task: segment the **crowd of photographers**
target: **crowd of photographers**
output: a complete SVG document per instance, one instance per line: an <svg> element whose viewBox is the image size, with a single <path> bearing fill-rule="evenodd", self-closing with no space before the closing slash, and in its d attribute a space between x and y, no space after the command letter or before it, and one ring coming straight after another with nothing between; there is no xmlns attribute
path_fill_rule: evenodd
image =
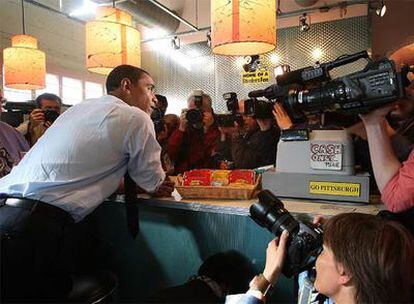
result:
<svg viewBox="0 0 414 304"><path fill-rule="evenodd" d="M161 147L161 160L164 171L172 175L181 174L185 171L197 168L249 169L275 164L277 144L281 131L296 127L285 108L278 103L267 109L265 113L251 112L249 102L232 98L231 118L214 114L211 96L198 90L190 95L180 117L170 114L165 115L168 104L166 98L161 95L154 97L152 115L157 139ZM412 235L402 224L384 217L358 214L341 214L323 223L324 229L323 250L316 262L317 275L314 287L321 293L339 303L411 302L412 298L411 289L414 279L414 243ZM413 85L406 88L406 97L396 103L391 103L360 116L361 121L346 129L355 138L356 146L369 146L369 154L356 156L361 166L371 169L386 208L394 212L409 212L414 205L414 92ZM42 94L36 100L37 108L32 111L28 123L18 127L19 132L4 123L0 124L0 137L2 144L0 148L0 177L7 175L13 166L19 162L24 152L34 145L60 114L61 104L60 98L52 94ZM275 284L285 262L288 242L290 236L287 230L268 244L265 270L251 282L249 291L241 301L248 303L262 301L269 287ZM414 64L414 54L410 48L408 54L396 52L394 58L397 67L402 63ZM412 216L408 215L408 229L412 228ZM357 152L365 150L360 148Z"/></svg>

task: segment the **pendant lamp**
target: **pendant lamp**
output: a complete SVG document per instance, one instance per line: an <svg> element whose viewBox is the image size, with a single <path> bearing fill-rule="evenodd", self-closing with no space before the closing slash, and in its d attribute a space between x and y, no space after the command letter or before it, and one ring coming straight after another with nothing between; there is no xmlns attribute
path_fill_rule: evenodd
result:
<svg viewBox="0 0 414 304"><path fill-rule="evenodd" d="M30 35L26 35L25 30L24 7L24 0L22 0L22 11L23 33L24 34L16 35L11 38L12 46L3 50L4 78L5 82L5 86L9 88L26 90L41 89L45 87L46 68L45 53L37 49L37 39Z"/></svg>
<svg viewBox="0 0 414 304"><path fill-rule="evenodd" d="M95 20L91 21L86 24L86 66L89 71L106 75L115 67L122 64L127 64L139 67L141 66L140 33L136 28L132 26L132 19L131 15L114 7L98 7Z"/></svg>
<svg viewBox="0 0 414 304"><path fill-rule="evenodd" d="M272 51L276 46L276 0L212 0L211 5L211 20L212 28L211 32L212 46L213 53L221 55L239 56L261 54Z"/></svg>

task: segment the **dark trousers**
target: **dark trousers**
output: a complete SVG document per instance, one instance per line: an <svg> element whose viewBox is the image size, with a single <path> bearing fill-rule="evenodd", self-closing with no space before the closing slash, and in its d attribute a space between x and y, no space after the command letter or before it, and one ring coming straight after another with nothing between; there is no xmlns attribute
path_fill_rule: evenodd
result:
<svg viewBox="0 0 414 304"><path fill-rule="evenodd" d="M61 209L42 203L38 203L32 208L25 208L6 205L0 205L1 270L1 302L59 302L64 301L65 297L72 287L72 281L65 263L65 235L73 224L72 218Z"/></svg>

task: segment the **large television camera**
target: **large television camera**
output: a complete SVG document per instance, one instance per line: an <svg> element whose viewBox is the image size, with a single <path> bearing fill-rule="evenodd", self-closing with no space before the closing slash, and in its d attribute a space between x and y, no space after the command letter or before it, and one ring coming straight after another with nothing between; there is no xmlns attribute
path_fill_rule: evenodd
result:
<svg viewBox="0 0 414 304"><path fill-rule="evenodd" d="M373 62L365 51L351 55L344 55L333 61L289 72L276 77L276 83L263 90L257 90L249 93L249 97L254 99L262 97L268 99L268 103L281 102L294 120L299 120L304 117L328 111L335 111L347 114L355 114L366 113L385 104L398 100L405 95L404 87L409 84L407 75L411 68L404 67L400 73L396 72L395 66L393 61L386 58ZM332 80L329 72L333 69L356 61L364 57L368 62L364 69ZM257 101L257 111L263 110Z"/></svg>
<svg viewBox="0 0 414 304"><path fill-rule="evenodd" d="M253 220L261 226L266 228L276 236L279 237L285 229L289 232L289 238L286 255L286 259L282 271L285 276L289 277L296 275L305 270L312 268L318 256L322 250L323 240L323 233L321 228L312 224L307 224L297 221L293 217L284 207L283 203L269 190L263 190L258 195L259 201L250 207L250 215Z"/></svg>

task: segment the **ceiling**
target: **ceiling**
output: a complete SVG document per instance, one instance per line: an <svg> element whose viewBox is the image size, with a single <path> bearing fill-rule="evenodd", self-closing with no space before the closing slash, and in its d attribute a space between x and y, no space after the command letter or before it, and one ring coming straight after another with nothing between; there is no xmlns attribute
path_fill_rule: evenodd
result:
<svg viewBox="0 0 414 304"><path fill-rule="evenodd" d="M356 3L368 2L368 0L350 0L346 1L340 0L279 0L280 4L279 8L282 13L277 20L277 24L278 28L294 26L298 25L298 16L303 11L311 10L311 22L315 23L336 20L342 18L348 18L367 14L367 4L356 5ZM210 0L156 0L161 4L198 28L205 28L210 26ZM84 0L32 0L39 2L56 10L61 10L64 14L69 14L80 7L82 7ZM337 7L331 9L326 12L320 12L317 8L324 6L326 7L338 5L340 2L349 4L345 10L341 10ZM205 33L196 34L191 37L184 38L184 43L188 43L198 41L205 39ZM175 33L189 32L191 28L183 23L180 23ZM145 2L148 0L116 0L117 5L121 6L123 2ZM91 0L101 5L105 4L112 5L112 0ZM91 14L84 16L76 17L85 21L94 17ZM311 4L316 3L310 6L300 6L298 2ZM258 1L256 0L239 0L242 1ZM144 42L146 38L144 35Z"/></svg>

